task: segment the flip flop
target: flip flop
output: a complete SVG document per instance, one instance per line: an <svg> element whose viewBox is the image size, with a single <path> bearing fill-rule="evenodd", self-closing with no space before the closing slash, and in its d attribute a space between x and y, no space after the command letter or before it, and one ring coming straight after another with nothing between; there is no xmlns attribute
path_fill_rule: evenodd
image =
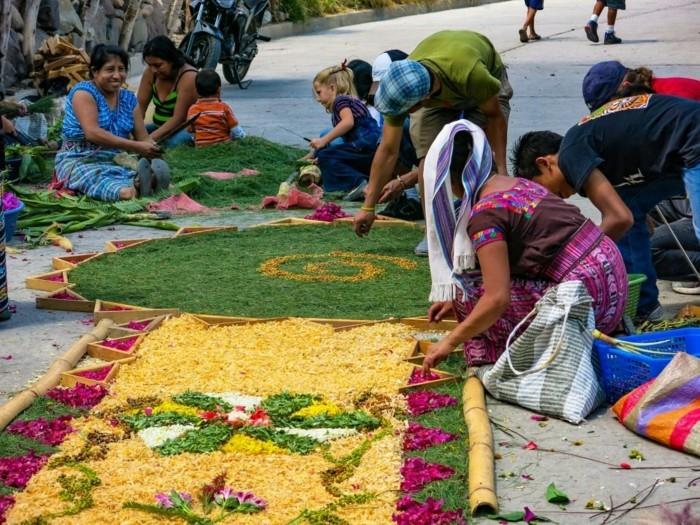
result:
<svg viewBox="0 0 700 525"><path fill-rule="evenodd" d="M154 192L157 193L168 188L171 182L170 171L169 167L165 161L161 159L155 159L151 161L151 168L155 178L155 185Z"/></svg>
<svg viewBox="0 0 700 525"><path fill-rule="evenodd" d="M529 41L528 37L527 32L525 29L521 29L518 31L520 42L522 43L526 43Z"/></svg>
<svg viewBox="0 0 700 525"><path fill-rule="evenodd" d="M153 172L148 159L143 158L139 160L136 171L136 176L139 183L139 195L142 197L146 197L152 195L153 191L152 187L153 185Z"/></svg>
<svg viewBox="0 0 700 525"><path fill-rule="evenodd" d="M534 41L541 40L542 37L538 34L533 34L528 37L530 41Z"/></svg>

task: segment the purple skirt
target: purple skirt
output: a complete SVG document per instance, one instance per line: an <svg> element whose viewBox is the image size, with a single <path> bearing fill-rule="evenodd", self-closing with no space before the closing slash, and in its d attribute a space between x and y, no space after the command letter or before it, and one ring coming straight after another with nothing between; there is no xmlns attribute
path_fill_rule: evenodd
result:
<svg viewBox="0 0 700 525"><path fill-rule="evenodd" d="M583 282L592 298L596 325L601 332L609 333L615 330L622 318L627 298L627 275L622 257L613 241L603 234L597 226L587 220L554 258L538 278L513 278L511 282L511 300L507 311L488 330L464 343L465 358L470 366L494 363L505 349L506 340L513 329L531 310L548 289L562 282L577 280ZM470 280L464 293L458 289L454 303L457 319L461 322L468 316L484 293L483 282L478 278Z"/></svg>

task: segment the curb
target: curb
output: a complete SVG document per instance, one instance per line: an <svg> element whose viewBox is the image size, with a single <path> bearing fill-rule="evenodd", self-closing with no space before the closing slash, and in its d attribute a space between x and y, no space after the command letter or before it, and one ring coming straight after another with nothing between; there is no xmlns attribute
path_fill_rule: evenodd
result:
<svg viewBox="0 0 700 525"><path fill-rule="evenodd" d="M267 25L263 29L263 34L274 39L278 39L298 35L319 32L341 27L416 15L455 9L479 6L506 0L437 0L432 4L410 4L384 8L370 9L356 12L312 18L302 22L285 22ZM140 77L145 67L140 53L130 57L129 77Z"/></svg>
<svg viewBox="0 0 700 525"><path fill-rule="evenodd" d="M506 0L437 0L430 4L410 4L384 8L370 9L349 13L312 18L302 22L285 22L267 25L262 31L265 35L275 39L298 35L323 31L345 26L360 24L428 13L461 8L472 7Z"/></svg>

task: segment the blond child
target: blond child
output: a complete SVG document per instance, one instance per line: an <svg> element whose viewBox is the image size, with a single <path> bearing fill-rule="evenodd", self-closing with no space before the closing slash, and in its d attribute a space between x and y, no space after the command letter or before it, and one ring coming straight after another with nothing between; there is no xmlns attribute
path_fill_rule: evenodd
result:
<svg viewBox="0 0 700 525"><path fill-rule="evenodd" d="M318 73L313 81L313 91L315 99L331 114L333 128L321 137L310 141L321 171L324 190L332 192L340 191L348 192L345 198L349 200L362 200L373 157L380 137L380 130L365 104L356 96L353 81L353 74L344 61L342 65L327 68ZM331 142L340 137L343 142Z"/></svg>

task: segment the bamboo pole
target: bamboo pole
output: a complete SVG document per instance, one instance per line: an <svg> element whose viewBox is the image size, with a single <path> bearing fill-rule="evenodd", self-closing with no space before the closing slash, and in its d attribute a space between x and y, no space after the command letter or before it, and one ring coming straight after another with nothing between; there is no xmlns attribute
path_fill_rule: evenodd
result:
<svg viewBox="0 0 700 525"><path fill-rule="evenodd" d="M493 437L486 407L484 388L474 369L469 369L467 380L463 388L463 413L469 436L468 471L469 504L472 514L482 510L497 511L498 506L495 488L494 465Z"/></svg>
<svg viewBox="0 0 700 525"><path fill-rule="evenodd" d="M88 344L105 338L114 321L105 319L99 322L97 326L83 336L77 341L62 355L55 360L44 375L23 391L15 396L0 407L0 432L23 411L31 405L35 399L43 395L58 384L62 372L73 369L86 352Z"/></svg>

